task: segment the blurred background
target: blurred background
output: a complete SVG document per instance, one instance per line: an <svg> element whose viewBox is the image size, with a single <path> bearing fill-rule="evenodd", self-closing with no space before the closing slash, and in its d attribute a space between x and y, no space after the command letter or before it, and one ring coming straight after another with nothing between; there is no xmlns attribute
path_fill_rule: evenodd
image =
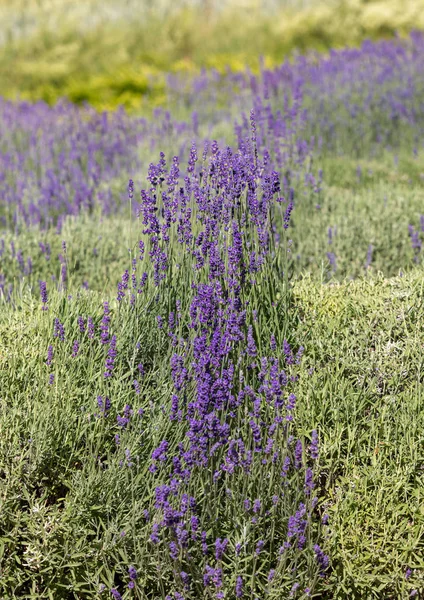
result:
<svg viewBox="0 0 424 600"><path fill-rule="evenodd" d="M189 77L204 68L212 68L220 72L244 70L247 66L254 72L258 70L261 63L270 66L279 64L292 53L360 45L363 40L406 35L412 30L424 29L424 0L56 0L0 0L0 95L14 99L43 100L51 104L63 96L77 103L87 102L99 109L113 109L122 104L129 111L144 114L167 103L166 87L167 75L173 73Z"/></svg>

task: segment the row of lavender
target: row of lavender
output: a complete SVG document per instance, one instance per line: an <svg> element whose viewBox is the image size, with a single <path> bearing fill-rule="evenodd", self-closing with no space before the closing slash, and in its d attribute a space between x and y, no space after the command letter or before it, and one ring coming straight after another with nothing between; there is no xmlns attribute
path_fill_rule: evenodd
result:
<svg viewBox="0 0 424 600"><path fill-rule="evenodd" d="M424 37L421 33L413 33L409 39L384 41L376 43L366 42L358 49L333 50L325 57L315 53L288 59L278 68L268 69L262 66L258 75L250 72L223 75L215 71L206 71L189 82L174 76L169 77L168 86L175 105L182 99L193 111L193 125L207 116L219 121L224 113L236 122L235 129L238 139L243 138L247 125L246 115L241 120L239 114L247 115L252 105L256 113L259 147L274 151L278 167L287 169L287 160L296 157L298 161L322 150L369 157L385 149L396 150L405 142L417 151L422 143L424 90L422 73L423 69ZM217 105L222 107L222 113L213 109Z"/></svg>

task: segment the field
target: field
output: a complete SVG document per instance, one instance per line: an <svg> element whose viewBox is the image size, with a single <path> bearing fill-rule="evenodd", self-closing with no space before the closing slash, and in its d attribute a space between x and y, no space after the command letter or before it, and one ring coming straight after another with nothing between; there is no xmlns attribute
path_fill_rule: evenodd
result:
<svg viewBox="0 0 424 600"><path fill-rule="evenodd" d="M69 5L69 25L49 39L57 24L54 3L29 3L25 23L0 3L10 32L0 64L10 81L0 103L0 597L6 599L262 600L301 599L351 600L424 598L424 144L424 34L408 33L418 4L410 5L401 18L394 3L378 13L375 3L343 3L342 17L376 24L370 41L359 24L345 40L324 28L320 44L311 42L310 31L278 46L270 33L273 5L248 22L262 34L249 48L243 36L225 42L212 34L231 20L230 8L220 8L195 35L204 35L204 53L178 51L178 43L166 44L144 89L132 86L149 40L135 52L129 19L138 3L127 2L117 18L108 15L114 3L99 3L98 21L88 22ZM306 1L300 12L287 2L280 25L304 27L329 7ZM180 4L167 14L167 28L177 19L192 36L201 8ZM24 60L12 71L11 56L28 52L30 79L25 75ZM108 68L89 58L112 55L122 42L122 52ZM48 38L62 70L52 84L53 61L45 44ZM114 20L115 37L108 55L104 48ZM43 83L41 61L52 70ZM78 68L78 57L86 59L87 72ZM89 40L103 30L97 45ZM71 87L85 92L73 97Z"/></svg>

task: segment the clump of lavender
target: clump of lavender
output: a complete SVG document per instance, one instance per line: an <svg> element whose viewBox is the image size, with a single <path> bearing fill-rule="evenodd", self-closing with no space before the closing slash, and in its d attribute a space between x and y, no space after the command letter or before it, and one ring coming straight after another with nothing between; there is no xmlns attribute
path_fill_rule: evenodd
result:
<svg viewBox="0 0 424 600"><path fill-rule="evenodd" d="M212 143L209 163L197 170L197 150L192 146L186 177L181 185L172 166L168 173L164 157L149 167L150 189L142 191L139 212L145 238L142 247L150 263L158 298L154 316L160 329L167 331L174 346L169 365L171 389L168 407L163 407L163 414L169 416L168 437L156 443L148 469L155 484L154 509L151 514L151 544L163 544L173 572L172 587L184 595L191 581L201 581L217 598L234 591L234 583L226 566L230 547L240 550L239 531L249 530L244 546L257 573L251 594L260 595L272 585L290 592L297 576L285 580L280 574L290 572L299 561L305 565L305 585L312 584L321 566L306 557L315 557L312 541L317 541L319 522L315 517L314 470L318 453L318 441L313 432L310 453L295 436L295 386L303 348L293 349L286 340L279 349L274 338L270 341L274 355L268 355L254 334L261 329L261 317L249 306L252 290L264 277L275 255L285 256L288 240L275 238L269 234L273 217L281 213L276 198L281 186L278 175L262 165L256 147L259 131L252 114L252 137L238 153ZM170 308L165 320L160 297L166 294L174 266L185 261L192 265L186 318L178 305L178 318ZM272 486L249 502L240 496L240 481L257 482L265 472L272 473ZM193 495L193 489L210 472L208 504ZM282 236L289 227L293 203L293 191L288 187L289 203L282 220ZM237 597L242 597L243 581L251 581L250 565L237 574ZM129 426L130 415L117 416L118 425L124 430ZM175 333L177 321L180 330L185 332L181 346ZM252 265L254 252L254 283L246 276ZM195 564L190 558L195 551L204 558ZM225 521L231 524L224 532L220 527ZM285 510L277 509L284 502Z"/></svg>

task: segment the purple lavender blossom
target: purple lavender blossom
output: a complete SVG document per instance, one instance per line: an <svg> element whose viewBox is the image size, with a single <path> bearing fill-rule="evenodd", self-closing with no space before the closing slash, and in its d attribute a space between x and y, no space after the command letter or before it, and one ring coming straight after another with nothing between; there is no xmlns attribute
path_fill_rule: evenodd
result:
<svg viewBox="0 0 424 600"><path fill-rule="evenodd" d="M54 327L53 336L57 338L61 341L65 341L65 330L63 325L59 320L58 318L55 318L54 323Z"/></svg>
<svg viewBox="0 0 424 600"><path fill-rule="evenodd" d="M309 496L314 487L313 474L313 473L312 469L308 467L306 470L305 475L305 483L304 488L305 494Z"/></svg>
<svg viewBox="0 0 424 600"><path fill-rule="evenodd" d="M313 548L315 553L315 557L320 571L319 571L321 576L324 576L329 566L329 557L323 552L318 544L315 544Z"/></svg>
<svg viewBox="0 0 424 600"><path fill-rule="evenodd" d="M314 429L312 432L310 448L310 453L311 457L313 460L317 460L319 456L319 441L317 431Z"/></svg>
<svg viewBox="0 0 424 600"><path fill-rule="evenodd" d="M103 396L98 396L97 399L97 404L99 408L103 415L104 416L106 417L111 407L111 403L109 398L107 397L103 398Z"/></svg>
<svg viewBox="0 0 424 600"><path fill-rule="evenodd" d="M130 565L128 569L128 573L131 580L133 580L137 579L137 572L134 566Z"/></svg>
<svg viewBox="0 0 424 600"><path fill-rule="evenodd" d="M298 469L302 466L303 452L303 446L301 440L296 441L295 452L295 468Z"/></svg>
<svg viewBox="0 0 424 600"><path fill-rule="evenodd" d="M85 331L85 321L83 317L81 316L79 316L77 320L78 326L81 333L84 333Z"/></svg>
<svg viewBox="0 0 424 600"><path fill-rule="evenodd" d="M76 358L78 354L79 350L79 342L80 341L76 340L73 342L72 353L72 358Z"/></svg>
<svg viewBox="0 0 424 600"><path fill-rule="evenodd" d="M236 585L235 592L236 598L242 598L243 596L243 578L240 576L238 576L236 581Z"/></svg>
<svg viewBox="0 0 424 600"><path fill-rule="evenodd" d="M262 540L259 540L256 545L255 551L255 555L258 556L261 552L262 551L265 544L266 543Z"/></svg>
<svg viewBox="0 0 424 600"><path fill-rule="evenodd" d="M150 536L150 540L155 544L159 543L160 539L159 538L159 525L155 523L152 527L152 532Z"/></svg>
<svg viewBox="0 0 424 600"><path fill-rule="evenodd" d="M294 206L293 202L291 201L290 201L286 209L283 220L283 226L285 230L287 230L290 224L291 214L293 210Z"/></svg>
<svg viewBox="0 0 424 600"><path fill-rule="evenodd" d="M122 276L121 281L118 285L118 290L117 299L120 303L125 296L125 293L128 288L129 280L129 272L127 269Z"/></svg>
<svg viewBox="0 0 424 600"><path fill-rule="evenodd" d="M225 552L227 546L229 542L228 539L225 539L221 540L221 538L218 538L215 543L215 556L216 560L221 560Z"/></svg>
<svg viewBox="0 0 424 600"><path fill-rule="evenodd" d="M47 286L45 281L40 281L39 285L42 303L43 303L42 310L46 311L47 309L48 311L48 301Z"/></svg>
<svg viewBox="0 0 424 600"><path fill-rule="evenodd" d="M253 333L252 326L249 326L247 337L247 352L249 356L253 357L257 356L257 350L255 342L253 337Z"/></svg>
<svg viewBox="0 0 424 600"><path fill-rule="evenodd" d="M106 378L110 378L113 374L115 359L117 355L116 346L116 337L114 334L111 339L106 360L104 376Z"/></svg>
<svg viewBox="0 0 424 600"><path fill-rule="evenodd" d="M46 364L49 366L51 366L52 362L53 362L54 350L52 345L49 345L48 347Z"/></svg>
<svg viewBox="0 0 424 600"><path fill-rule="evenodd" d="M109 344L109 334L110 316L109 303L104 301L103 308L103 317L100 325L101 335L101 340L102 344Z"/></svg>

